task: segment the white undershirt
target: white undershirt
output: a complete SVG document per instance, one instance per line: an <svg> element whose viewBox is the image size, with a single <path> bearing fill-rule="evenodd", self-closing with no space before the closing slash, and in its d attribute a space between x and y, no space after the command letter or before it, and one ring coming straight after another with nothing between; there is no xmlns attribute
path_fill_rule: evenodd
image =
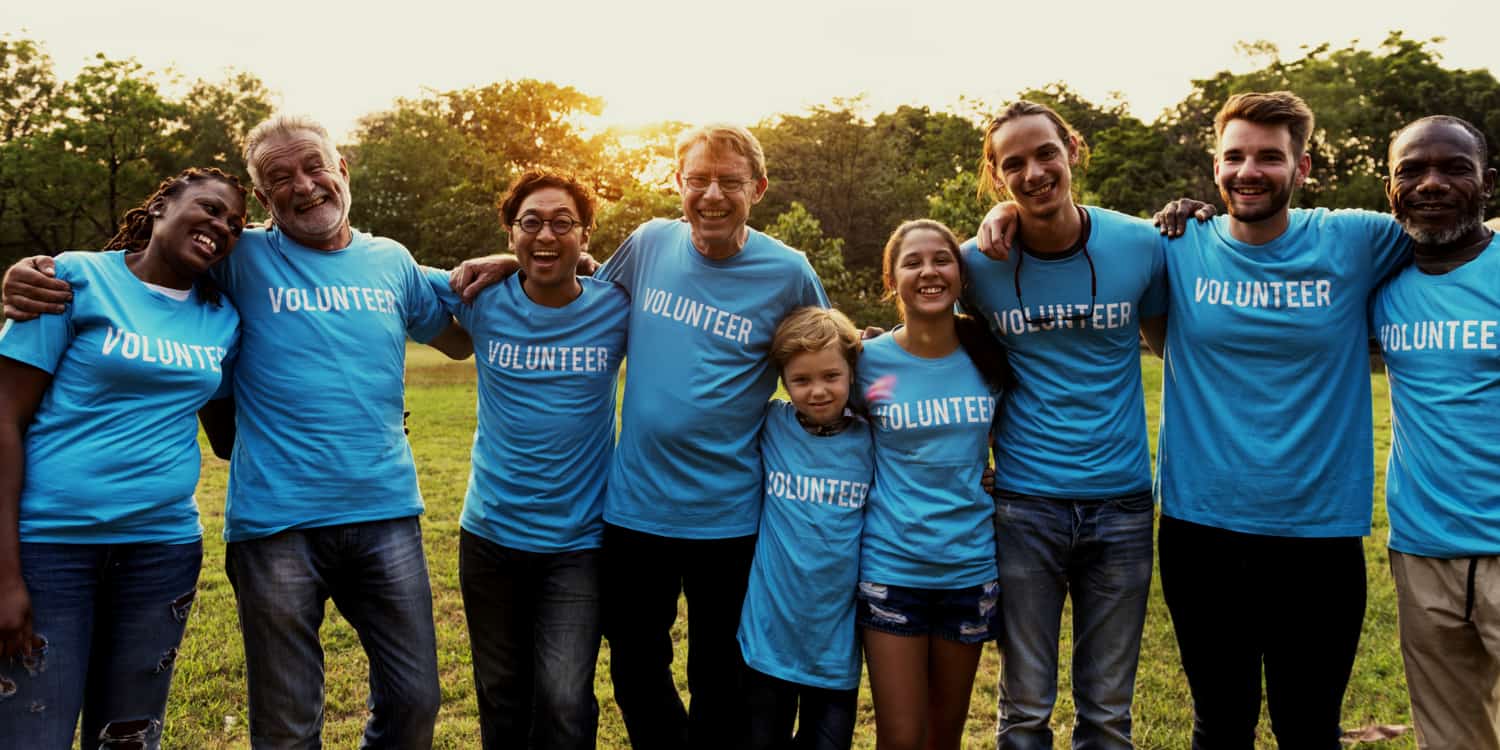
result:
<svg viewBox="0 0 1500 750"><path fill-rule="evenodd" d="M166 287L142 281L144 285L153 290L180 302L186 301L192 292L192 288L186 289L178 289Z"/></svg>

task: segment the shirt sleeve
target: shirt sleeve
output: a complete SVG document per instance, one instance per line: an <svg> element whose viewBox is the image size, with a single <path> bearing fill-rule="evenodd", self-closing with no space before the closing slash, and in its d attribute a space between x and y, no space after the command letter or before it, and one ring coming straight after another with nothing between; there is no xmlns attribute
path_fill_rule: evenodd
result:
<svg viewBox="0 0 1500 750"><path fill-rule="evenodd" d="M1148 282L1140 301L1141 318L1152 318L1167 314L1168 310L1168 298L1166 260L1166 236L1159 236L1151 244L1152 250Z"/></svg>
<svg viewBox="0 0 1500 750"><path fill-rule="evenodd" d="M76 333L72 319L79 296L87 286L84 274L73 273L65 258L58 258L55 267L57 277L68 282L74 291L74 301L67 304L62 314L44 314L30 321L18 322L7 319L0 329L0 355L54 374Z"/></svg>
<svg viewBox="0 0 1500 750"><path fill-rule="evenodd" d="M637 273L639 248L651 226L651 221L639 227L629 235L611 257L596 271L594 278L614 283L624 290L628 296L634 298Z"/></svg>
<svg viewBox="0 0 1500 750"><path fill-rule="evenodd" d="M1364 252L1370 263L1369 291L1375 289L1382 281L1407 264L1412 256L1410 239L1398 222L1391 215L1365 210L1342 210L1334 213L1350 247L1357 252Z"/></svg>
<svg viewBox="0 0 1500 750"><path fill-rule="evenodd" d="M463 303L461 297L450 288L450 271L424 266L419 266L421 273L435 296L439 305L449 314L456 318L466 330L474 330L473 320L474 312L474 306Z"/></svg>
<svg viewBox="0 0 1500 750"><path fill-rule="evenodd" d="M221 379L219 386L209 400L217 400L233 396L233 377L239 354L239 333L237 329L220 363Z"/></svg>
<svg viewBox="0 0 1500 750"><path fill-rule="evenodd" d="M439 334L448 324L450 314L443 306L424 272L403 248L401 261L406 267L405 297L403 301L404 321L408 336L421 343L426 343Z"/></svg>
<svg viewBox="0 0 1500 750"><path fill-rule="evenodd" d="M801 259L803 267L802 282L797 301L798 306L816 306L822 308L830 308L830 302L820 279L805 257Z"/></svg>

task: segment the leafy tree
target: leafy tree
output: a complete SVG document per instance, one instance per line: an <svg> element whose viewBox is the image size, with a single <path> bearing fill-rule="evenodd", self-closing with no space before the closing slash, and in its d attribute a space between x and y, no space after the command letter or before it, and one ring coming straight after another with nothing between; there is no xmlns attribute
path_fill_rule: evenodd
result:
<svg viewBox="0 0 1500 750"><path fill-rule="evenodd" d="M596 227L590 238L589 247L591 254L601 262L609 258L632 232L642 224L654 218L670 218L682 215L679 195L664 187L653 187L638 183L628 187L618 199L604 203L596 215Z"/></svg>
<svg viewBox="0 0 1500 750"><path fill-rule="evenodd" d="M39 247L27 234L21 222L26 208L25 193L46 174L31 168L37 160L36 151L42 139L38 136L53 126L58 116L54 102L58 87L51 60L35 41L17 38L0 34L0 263L7 265Z"/></svg>
<svg viewBox="0 0 1500 750"><path fill-rule="evenodd" d="M781 214L765 228L765 232L807 255L809 261L818 275L832 303L860 324L890 327L895 321L893 309L878 298L879 281L868 269L851 272L844 266L843 239L826 237L818 220L799 202L793 202L789 210Z"/></svg>
<svg viewBox="0 0 1500 750"><path fill-rule="evenodd" d="M250 187L250 176L242 158L241 149L244 138L255 125L269 117L273 111L270 92L258 76L247 72L232 72L221 81L213 82L200 79L194 82L182 101L181 129L176 138L178 148L172 159L177 163L165 172L174 172L187 167L216 167L238 177L245 186ZM253 199L249 202L254 208L257 203Z"/></svg>
<svg viewBox="0 0 1500 750"><path fill-rule="evenodd" d="M352 200L351 220L356 226L405 243L420 262L446 269L469 257L497 252L504 246L496 205L513 169L475 139L456 128L434 100L400 101L394 109L364 117L359 123L356 144L345 149L350 163Z"/></svg>

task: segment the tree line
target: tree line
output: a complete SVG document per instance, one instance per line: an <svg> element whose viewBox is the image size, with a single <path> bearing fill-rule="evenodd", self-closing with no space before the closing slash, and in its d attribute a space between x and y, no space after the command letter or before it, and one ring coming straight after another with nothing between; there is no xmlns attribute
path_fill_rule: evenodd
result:
<svg viewBox="0 0 1500 750"><path fill-rule="evenodd" d="M673 139L688 124L668 121L633 129L595 127L606 102L569 86L529 79L447 91L432 91L363 117L343 151L351 164L354 226L403 241L421 262L446 268L463 258L505 248L494 204L508 182L524 168L545 167L569 170L591 184L603 202L590 249L604 259L639 222L679 212L671 181ZM1213 116L1225 98L1238 91L1292 89L1316 112L1312 177L1296 199L1300 205L1386 209L1382 180L1389 136L1403 124L1427 113L1463 116L1486 133L1492 155L1500 128L1500 83L1490 71L1445 67L1438 39L1416 40L1394 31L1376 46L1318 44L1289 59L1268 42L1239 43L1238 50L1255 68L1242 74L1226 70L1193 81L1190 94L1149 123L1131 114L1118 97L1094 103L1058 81L1016 95L1051 105L1078 128L1092 147L1091 161L1073 181L1082 201L1144 216L1176 196L1218 199L1212 179ZM73 80L58 80L42 43L4 34L0 39L0 264L31 254L102 247L122 213L149 193L160 179L190 165L219 167L249 181L236 146L249 128L272 112L271 92L253 72L234 72L217 81L185 81L170 71L149 71L135 61L96 56ZM889 324L894 314L880 298L879 256L888 232L903 219L928 216L942 220L962 235L972 234L990 201L977 195L982 129L1002 104L964 99L945 112L906 104L871 116L861 98L850 98L767 118L751 128L765 147L772 185L750 223L808 253L834 301L858 320Z"/></svg>

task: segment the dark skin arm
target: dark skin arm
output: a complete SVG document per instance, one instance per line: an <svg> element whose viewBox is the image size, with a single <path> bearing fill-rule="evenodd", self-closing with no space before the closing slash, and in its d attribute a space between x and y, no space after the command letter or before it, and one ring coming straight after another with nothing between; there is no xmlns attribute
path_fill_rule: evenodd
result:
<svg viewBox="0 0 1500 750"><path fill-rule="evenodd" d="M1143 318L1140 323L1141 334L1151 352L1160 358L1164 356L1167 319L1166 315L1147 318Z"/></svg>
<svg viewBox="0 0 1500 750"><path fill-rule="evenodd" d="M4 296L4 316L19 321L31 320L42 314L61 314L72 297L70 284L56 278L53 258L45 256L34 256L19 261L8 269L0 286L0 296Z"/></svg>
<svg viewBox="0 0 1500 750"><path fill-rule="evenodd" d="M236 413L233 396L209 401L197 413L215 457L225 460L230 460L236 436L235 413Z"/></svg>
<svg viewBox="0 0 1500 750"><path fill-rule="evenodd" d="M19 550L19 502L24 479L25 459L24 437L33 415L53 377L48 372L0 356L0 659L30 654L36 645L32 627L31 601L22 577Z"/></svg>
<svg viewBox="0 0 1500 750"><path fill-rule="evenodd" d="M426 343L454 360L464 360L473 354L473 342L468 333L455 320L450 317L448 324L440 333Z"/></svg>
<svg viewBox="0 0 1500 750"><path fill-rule="evenodd" d="M484 289L509 277L520 269L520 263L514 254L497 254L465 260L450 272L450 288L467 304L472 304L477 294ZM584 276L592 276L601 265L587 251L580 254L575 273Z"/></svg>

